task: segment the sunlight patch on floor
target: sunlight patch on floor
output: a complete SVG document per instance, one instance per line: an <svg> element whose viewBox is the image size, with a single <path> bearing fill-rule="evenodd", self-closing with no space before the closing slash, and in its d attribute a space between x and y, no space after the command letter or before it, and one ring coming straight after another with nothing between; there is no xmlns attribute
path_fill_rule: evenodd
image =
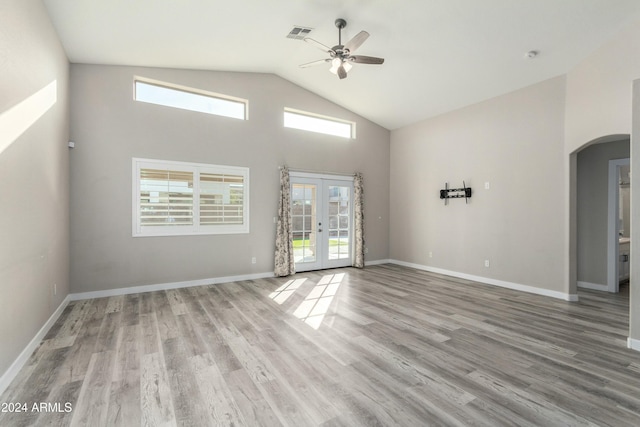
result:
<svg viewBox="0 0 640 427"><path fill-rule="evenodd" d="M297 289L308 279L302 278L300 279L290 280L281 286L269 295L270 298L280 305L284 303L290 296L294 294Z"/></svg>
<svg viewBox="0 0 640 427"><path fill-rule="evenodd" d="M319 328L324 318L328 311L332 301L337 292L344 277L344 273L323 276L316 286L310 292L302 303L298 307L293 314L307 324L315 329Z"/></svg>

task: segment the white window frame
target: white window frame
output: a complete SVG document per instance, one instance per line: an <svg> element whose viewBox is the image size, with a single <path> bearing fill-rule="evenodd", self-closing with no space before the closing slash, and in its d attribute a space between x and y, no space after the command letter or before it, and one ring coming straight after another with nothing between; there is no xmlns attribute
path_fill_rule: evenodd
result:
<svg viewBox="0 0 640 427"><path fill-rule="evenodd" d="M248 167L228 166L152 159L132 158L132 237L169 236L202 235L233 234L245 234L250 232L249 218L250 194L250 173ZM141 226L140 190L141 184L140 176L141 170L146 168L157 169L167 169L175 171L185 171L194 173L193 184L193 225L168 226ZM243 220L241 224L200 225L200 173L225 174L243 176Z"/></svg>
<svg viewBox="0 0 640 427"><path fill-rule="evenodd" d="M197 112L242 120L248 120L248 100L228 95L208 91L200 89L156 80L138 76L134 76L133 89L133 97L135 101L185 110ZM194 95L207 97L217 101L227 102L235 104L242 104L244 112L242 117L237 117L233 115L225 114L193 108L186 108L166 103L138 99L137 88L137 83L158 87L164 89L181 92Z"/></svg>
<svg viewBox="0 0 640 427"><path fill-rule="evenodd" d="M305 111L284 107L283 122L285 128L297 129L305 131L314 132L347 139L356 139L356 122L332 117ZM287 114L298 116L316 121L317 123L330 122L349 126L349 136L341 135L331 132L326 132L320 129L312 129L304 127L300 127L287 125L287 119L286 121Z"/></svg>

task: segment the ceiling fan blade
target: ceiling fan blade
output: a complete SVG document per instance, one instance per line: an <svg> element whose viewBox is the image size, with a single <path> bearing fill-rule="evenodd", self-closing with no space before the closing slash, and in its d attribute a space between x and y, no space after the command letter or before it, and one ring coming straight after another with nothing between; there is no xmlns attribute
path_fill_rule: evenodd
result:
<svg viewBox="0 0 640 427"><path fill-rule="evenodd" d="M299 67L303 68L312 66L324 64L331 61L331 60L332 59L329 58L325 59L314 61L307 63L299 65Z"/></svg>
<svg viewBox="0 0 640 427"><path fill-rule="evenodd" d="M365 31L362 31L357 34L350 40L344 45L344 50L348 49L350 53L355 52L355 51L358 47L362 45L367 38L369 37L369 33Z"/></svg>
<svg viewBox="0 0 640 427"><path fill-rule="evenodd" d="M353 62L363 64L383 64L384 62L384 58L374 57L368 56L359 55L355 56L350 56L348 59Z"/></svg>
<svg viewBox="0 0 640 427"><path fill-rule="evenodd" d="M343 79L347 77L347 72L342 63L338 68L337 70L337 74L340 79Z"/></svg>
<svg viewBox="0 0 640 427"><path fill-rule="evenodd" d="M336 53L333 49L313 39L306 37L308 38L304 38L304 41L327 53L328 53L333 57Z"/></svg>

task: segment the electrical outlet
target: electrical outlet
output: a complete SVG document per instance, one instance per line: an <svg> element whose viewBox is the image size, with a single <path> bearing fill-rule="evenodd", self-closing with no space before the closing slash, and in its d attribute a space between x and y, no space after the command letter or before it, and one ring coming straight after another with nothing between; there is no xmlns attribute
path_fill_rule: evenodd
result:
<svg viewBox="0 0 640 427"><path fill-rule="evenodd" d="M256 264L257 260L256 257L252 257L251 259L251 263L254 264Z"/></svg>
<svg viewBox="0 0 640 427"><path fill-rule="evenodd" d="M490 188L490 181L489 183L488 181L484 183L484 188L487 190L491 189Z"/></svg>
<svg viewBox="0 0 640 427"><path fill-rule="evenodd" d="M364 249L364 253L367 254L368 254L368 247L365 247Z"/></svg>
<svg viewBox="0 0 640 427"><path fill-rule="evenodd" d="M484 263L485 267L489 268L490 266L490 262L488 259L484 261Z"/></svg>
<svg viewBox="0 0 640 427"><path fill-rule="evenodd" d="M433 256L433 252L430 251L428 254L429 258L432 258Z"/></svg>

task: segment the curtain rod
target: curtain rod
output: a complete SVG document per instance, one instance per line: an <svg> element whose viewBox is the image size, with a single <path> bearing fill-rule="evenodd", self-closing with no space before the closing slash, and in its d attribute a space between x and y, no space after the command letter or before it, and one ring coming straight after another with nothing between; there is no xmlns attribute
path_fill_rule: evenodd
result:
<svg viewBox="0 0 640 427"><path fill-rule="evenodd" d="M316 174L333 175L348 176L352 176L356 173L354 172L350 173L346 173L325 171L312 170L304 169L292 168L288 168L290 172L295 172L312 173ZM278 166L278 170L282 170L284 166Z"/></svg>

